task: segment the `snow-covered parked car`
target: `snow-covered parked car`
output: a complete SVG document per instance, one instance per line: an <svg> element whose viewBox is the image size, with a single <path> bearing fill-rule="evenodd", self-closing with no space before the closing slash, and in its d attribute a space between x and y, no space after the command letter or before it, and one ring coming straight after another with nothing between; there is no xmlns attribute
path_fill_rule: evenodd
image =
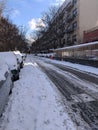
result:
<svg viewBox="0 0 98 130"><path fill-rule="evenodd" d="M20 66L20 68L23 68L23 60L24 62L23 55L18 51L14 51L13 53L15 54L17 61Z"/></svg>
<svg viewBox="0 0 98 130"><path fill-rule="evenodd" d="M5 61L5 62L8 66L12 73L12 79L13 81L19 79L20 65L20 64L17 59L16 55L12 52L0 52L0 58Z"/></svg>
<svg viewBox="0 0 98 130"><path fill-rule="evenodd" d="M5 62L5 61L1 59L1 56L0 58L0 115L1 115L5 105L8 99L9 94L12 88L12 86L11 73L8 66Z"/></svg>

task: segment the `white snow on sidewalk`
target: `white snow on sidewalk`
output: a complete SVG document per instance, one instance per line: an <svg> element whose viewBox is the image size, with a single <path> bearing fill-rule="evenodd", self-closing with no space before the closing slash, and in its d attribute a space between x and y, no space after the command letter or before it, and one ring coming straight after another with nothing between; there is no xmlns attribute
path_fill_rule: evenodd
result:
<svg viewBox="0 0 98 130"><path fill-rule="evenodd" d="M4 114L3 115L3 120L0 130L76 130L76 128L74 124L72 122L65 109L64 108L63 104L61 104L61 99L59 93L52 87L54 87L47 77L40 69L35 62L31 63L29 57L24 67L21 72L20 76L20 80L19 80L16 82L15 83L12 94L9 101L8 105Z"/></svg>

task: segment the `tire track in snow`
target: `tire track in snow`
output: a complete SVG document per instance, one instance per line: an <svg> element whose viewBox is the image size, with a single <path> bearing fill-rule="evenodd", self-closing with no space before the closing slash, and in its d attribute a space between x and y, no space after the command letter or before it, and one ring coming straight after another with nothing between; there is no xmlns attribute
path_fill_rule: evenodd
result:
<svg viewBox="0 0 98 130"><path fill-rule="evenodd" d="M94 97L94 91L92 94L90 90L88 93L87 89L85 92L85 89L78 87L80 86L75 86L71 80L65 79L67 78L63 75L57 72L57 70L53 68L46 66L45 68L45 64L38 63L39 65L44 71L52 81L62 93L66 98L68 104L70 108L73 112L74 114L78 114L81 118L81 120L82 120L88 124L89 125L89 129L87 130L98 130L98 101L96 97L95 95ZM80 125L76 122L78 122L77 119L72 119L77 123L75 124ZM88 82L89 84L89 81L85 81L88 79L86 77L86 80L82 82ZM85 100L84 98L83 100L84 97L82 96L85 96ZM59 69L61 69L60 66ZM66 70L64 69L63 69L64 71ZM87 87L85 86L84 86L85 88ZM88 100L86 100L87 97ZM75 84L77 84L76 82ZM76 100L77 98L77 102ZM94 83L94 80L93 81ZM96 93L95 94L96 96Z"/></svg>

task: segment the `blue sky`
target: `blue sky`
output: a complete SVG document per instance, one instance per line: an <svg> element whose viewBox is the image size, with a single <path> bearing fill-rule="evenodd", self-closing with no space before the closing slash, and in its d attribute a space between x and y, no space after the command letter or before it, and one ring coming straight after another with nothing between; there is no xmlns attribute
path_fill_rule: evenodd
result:
<svg viewBox="0 0 98 130"><path fill-rule="evenodd" d="M8 12L9 16L13 23L14 23L18 26L22 25L26 27L27 29L28 27L29 32L34 30L35 29L36 21L37 21L41 18L42 12L47 11L48 8L52 5L56 5L63 2L64 1L66 0L8 0L7 5L7 9L9 10Z"/></svg>

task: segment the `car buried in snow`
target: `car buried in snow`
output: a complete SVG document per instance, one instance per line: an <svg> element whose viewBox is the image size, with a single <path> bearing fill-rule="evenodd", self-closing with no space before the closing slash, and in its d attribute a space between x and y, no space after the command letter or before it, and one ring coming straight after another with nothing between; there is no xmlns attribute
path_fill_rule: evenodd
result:
<svg viewBox="0 0 98 130"><path fill-rule="evenodd" d="M15 54L15 52L0 52L0 58L5 61L5 62L8 66L12 74L11 78L12 76L12 81L18 80L19 78L19 76L20 68L24 67L23 66L23 62L21 54L20 56L18 52L18 54Z"/></svg>
<svg viewBox="0 0 98 130"><path fill-rule="evenodd" d="M5 61L1 59L1 56L0 58L0 116L1 116L7 101L10 93L12 89L13 83L12 85L11 75L11 71L10 71L8 66L5 62Z"/></svg>

